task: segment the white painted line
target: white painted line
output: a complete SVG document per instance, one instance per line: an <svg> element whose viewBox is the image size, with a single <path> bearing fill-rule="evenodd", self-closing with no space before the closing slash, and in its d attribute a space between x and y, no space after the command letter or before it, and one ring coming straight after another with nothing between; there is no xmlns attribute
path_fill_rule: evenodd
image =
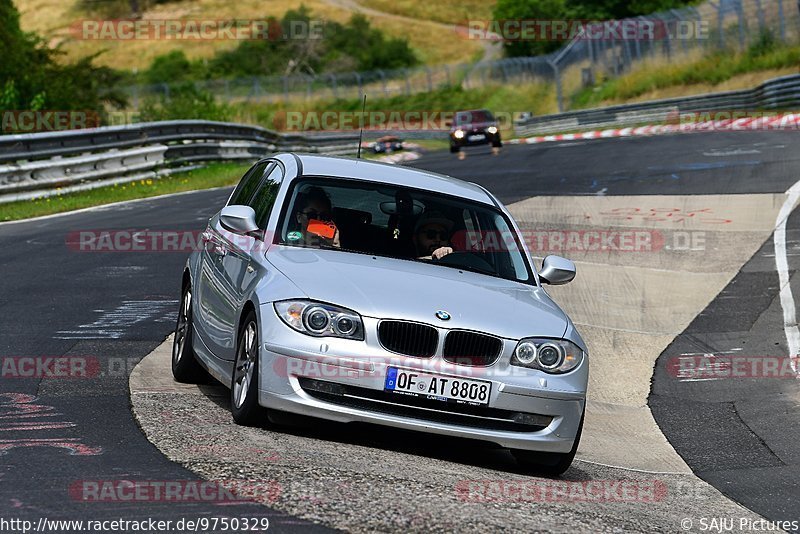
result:
<svg viewBox="0 0 800 534"><path fill-rule="evenodd" d="M780 298L783 314L784 329L789 350L790 362L793 370L797 373L797 358L800 351L800 330L797 323L795 302L791 290L788 268L788 261L786 247L786 228L787 220L800 199L800 181L798 181L786 192L787 198L782 206L777 218L774 239L776 269L779 276Z"/></svg>

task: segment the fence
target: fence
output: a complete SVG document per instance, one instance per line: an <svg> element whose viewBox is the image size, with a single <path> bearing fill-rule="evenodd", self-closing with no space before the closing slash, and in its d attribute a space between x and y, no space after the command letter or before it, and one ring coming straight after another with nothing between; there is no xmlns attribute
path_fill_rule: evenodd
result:
<svg viewBox="0 0 800 534"><path fill-rule="evenodd" d="M358 135L348 134L305 136L280 134L266 129L238 124L203 121L167 121L154 123L34 134L0 136L0 203L46 196L59 187L64 192L93 188L134 179L159 177L189 164L219 160L254 160L277 151L299 151L333 155L355 154L358 144Z"/></svg>
<svg viewBox="0 0 800 534"><path fill-rule="evenodd" d="M375 96L392 96L428 92L440 87L457 86L472 88L494 84L539 82L556 84L559 113L568 108L568 95L601 77L619 76L640 62L660 58L670 60L698 51L719 48L744 50L767 33L781 42L800 41L800 4L787 0L710 0L698 6L657 13L625 20L654 23L659 30L654 38L618 39L609 31L617 22L606 22L588 26L586 33L576 36L555 53L536 57L514 58L468 64L429 66L395 70L284 76L254 76L246 78L197 82L197 87L210 92L223 102L279 102L316 98L360 98L365 93ZM159 96L169 97L169 84L134 86L128 90L134 108L138 108L144 98ZM596 31L611 38L589 38ZM460 38L454 26L453 39Z"/></svg>

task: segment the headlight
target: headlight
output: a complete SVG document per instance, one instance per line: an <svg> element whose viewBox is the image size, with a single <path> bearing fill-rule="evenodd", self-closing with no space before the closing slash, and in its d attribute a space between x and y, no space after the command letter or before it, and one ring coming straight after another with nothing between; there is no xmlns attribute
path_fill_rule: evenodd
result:
<svg viewBox="0 0 800 534"><path fill-rule="evenodd" d="M568 340L558 340L534 338L527 338L520 341L514 351L511 361L512 365L538 369L551 374L561 374L571 371L580 364L584 356L583 350Z"/></svg>
<svg viewBox="0 0 800 534"><path fill-rule="evenodd" d="M453 134L456 139L461 139L463 138L465 134L463 130L456 130Z"/></svg>
<svg viewBox="0 0 800 534"><path fill-rule="evenodd" d="M497 129L495 126L490 126L487 128L487 132L491 134L496 134L498 130Z"/></svg>
<svg viewBox="0 0 800 534"><path fill-rule="evenodd" d="M318 337L329 336L360 340L364 340L364 331L362 319L357 313L347 309L331 305L305 300L275 301L274 307L278 316L290 327L305 334Z"/></svg>

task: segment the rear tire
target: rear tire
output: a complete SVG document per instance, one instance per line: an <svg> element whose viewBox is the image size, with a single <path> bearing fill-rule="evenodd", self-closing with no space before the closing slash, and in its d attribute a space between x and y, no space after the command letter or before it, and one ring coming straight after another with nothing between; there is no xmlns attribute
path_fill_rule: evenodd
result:
<svg viewBox="0 0 800 534"><path fill-rule="evenodd" d="M567 453L562 453L540 452L526 450L512 449L512 454L520 466L526 470L534 474L540 474L550 476L559 476L568 470L574 459L578 448L583 428L585 411L584 410L579 426L572 449Z"/></svg>
<svg viewBox="0 0 800 534"><path fill-rule="evenodd" d="M236 356L230 385L231 395L231 410L234 421L239 425L252 426L262 424L267 421L266 412L259 404L258 399L259 367L259 350L258 327L255 312L251 310L243 319L237 340Z"/></svg>
<svg viewBox="0 0 800 534"><path fill-rule="evenodd" d="M208 375L204 368L198 363L193 347L193 328L191 283L187 282L182 289L181 302L174 336L172 354L172 375L177 382L193 384L204 383L208 381Z"/></svg>
<svg viewBox="0 0 800 534"><path fill-rule="evenodd" d="M461 150L460 149L458 146L450 145L450 153L457 153Z"/></svg>

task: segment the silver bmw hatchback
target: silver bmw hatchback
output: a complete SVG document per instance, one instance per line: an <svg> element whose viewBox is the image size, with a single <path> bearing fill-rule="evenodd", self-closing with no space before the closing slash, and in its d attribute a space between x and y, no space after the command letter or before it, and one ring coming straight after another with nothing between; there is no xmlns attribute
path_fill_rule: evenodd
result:
<svg viewBox="0 0 800 534"><path fill-rule="evenodd" d="M575 278L575 265L562 257L548 256L537 273L518 227L504 206L482 186L425 171L358 160L286 153L261 160L247 171L223 208L209 220L200 249L190 254L183 273L181 305L174 338L172 370L177 382L202 382L209 374L230 388L233 419L242 425L264 425L282 415L299 414L342 422L363 422L486 441L511 449L519 464L538 473L560 474L568 468L576 453L583 425L588 375L588 349L568 316L552 301L542 284L563 284Z"/></svg>

